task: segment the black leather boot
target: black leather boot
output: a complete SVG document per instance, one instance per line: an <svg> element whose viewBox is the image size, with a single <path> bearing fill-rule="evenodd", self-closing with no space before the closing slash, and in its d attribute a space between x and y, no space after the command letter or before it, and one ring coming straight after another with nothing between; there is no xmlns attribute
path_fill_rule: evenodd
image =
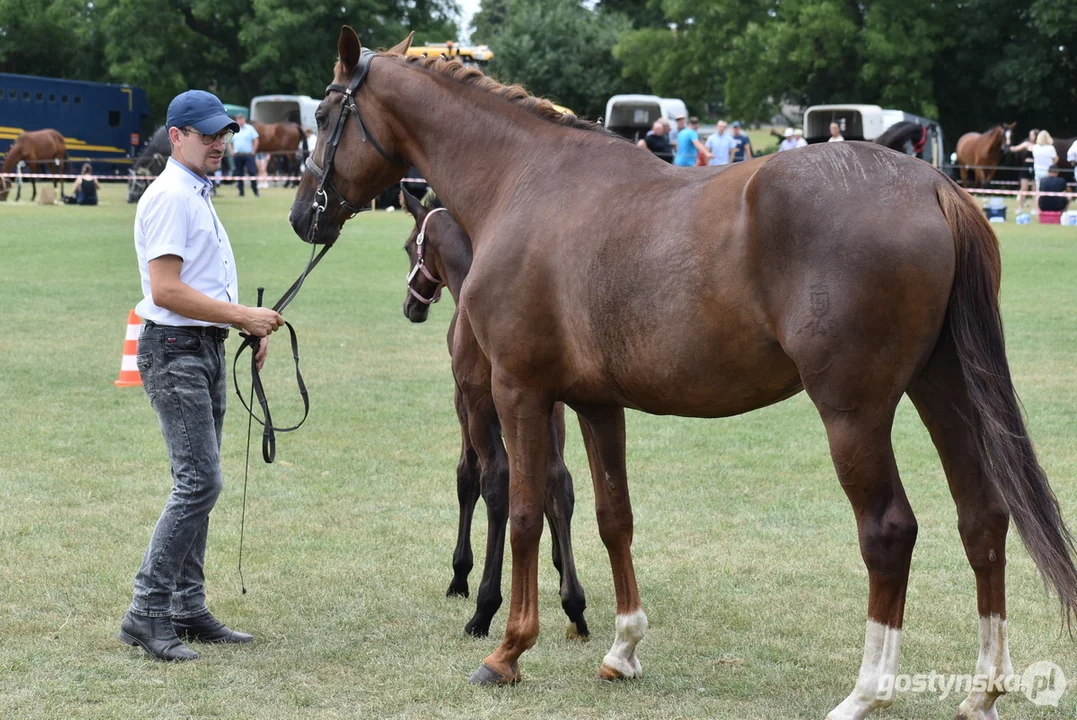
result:
<svg viewBox="0 0 1077 720"><path fill-rule="evenodd" d="M185 645L177 636L169 617L151 617L139 615L128 611L123 618L118 638L130 646L139 646L154 658L165 661L184 661L197 659L199 655Z"/></svg>
<svg viewBox="0 0 1077 720"><path fill-rule="evenodd" d="M185 619L172 618L172 627L179 636L187 640L192 640L207 643L248 643L253 641L253 636L249 634L232 630L208 612L201 615Z"/></svg>

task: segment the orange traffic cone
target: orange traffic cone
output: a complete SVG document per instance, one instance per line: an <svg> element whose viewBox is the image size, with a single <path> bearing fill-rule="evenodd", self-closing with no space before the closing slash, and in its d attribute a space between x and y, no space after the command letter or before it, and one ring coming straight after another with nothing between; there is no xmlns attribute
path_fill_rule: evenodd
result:
<svg viewBox="0 0 1077 720"><path fill-rule="evenodd" d="M139 337L141 320L132 309L129 314L120 372L119 377L114 384L118 387L141 386L142 382L136 362L138 338Z"/></svg>

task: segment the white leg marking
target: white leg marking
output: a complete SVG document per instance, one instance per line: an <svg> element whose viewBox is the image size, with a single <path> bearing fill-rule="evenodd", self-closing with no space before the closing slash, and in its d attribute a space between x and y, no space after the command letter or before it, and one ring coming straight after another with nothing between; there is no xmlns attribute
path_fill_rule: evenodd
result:
<svg viewBox="0 0 1077 720"><path fill-rule="evenodd" d="M986 691L973 690L958 708L957 717L966 720L997 720L998 716L995 701L1004 691L1004 681L1014 674L1009 654L1006 622L997 615L979 618L979 631L980 647L975 671L976 677L987 677L989 685Z"/></svg>
<svg viewBox="0 0 1077 720"><path fill-rule="evenodd" d="M898 667L902 631L868 619L863 658L856 685L851 694L827 716L827 720L862 720L877 708L889 707L894 701L893 689Z"/></svg>
<svg viewBox="0 0 1077 720"><path fill-rule="evenodd" d="M604 665L618 672L625 678L631 678L642 677L642 667L636 655L636 647L643 638L648 626L648 619L641 607L631 614L619 614L616 619L616 634L612 647L603 660Z"/></svg>

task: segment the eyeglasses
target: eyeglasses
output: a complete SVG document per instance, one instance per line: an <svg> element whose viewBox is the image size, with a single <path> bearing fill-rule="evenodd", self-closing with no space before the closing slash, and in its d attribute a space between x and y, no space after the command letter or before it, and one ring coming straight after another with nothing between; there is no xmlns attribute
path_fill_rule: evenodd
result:
<svg viewBox="0 0 1077 720"><path fill-rule="evenodd" d="M227 145L234 137L234 132L230 130L226 130L212 135L205 134L190 128L184 128L180 130L186 135L193 133L201 137L202 144L208 146L214 144L218 140Z"/></svg>

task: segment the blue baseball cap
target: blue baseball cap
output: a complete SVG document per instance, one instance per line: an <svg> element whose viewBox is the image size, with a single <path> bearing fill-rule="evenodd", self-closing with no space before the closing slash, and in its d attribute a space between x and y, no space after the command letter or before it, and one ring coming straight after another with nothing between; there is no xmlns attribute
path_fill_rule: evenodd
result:
<svg viewBox="0 0 1077 720"><path fill-rule="evenodd" d="M740 128L742 127L740 122L738 121L734 121L731 126L731 127L736 128Z"/></svg>
<svg viewBox="0 0 1077 720"><path fill-rule="evenodd" d="M166 127L191 127L201 133L208 135L216 134L227 128L235 132L239 131L239 126L227 113L221 101L213 94L200 90L190 90L176 96L171 102L167 112Z"/></svg>

